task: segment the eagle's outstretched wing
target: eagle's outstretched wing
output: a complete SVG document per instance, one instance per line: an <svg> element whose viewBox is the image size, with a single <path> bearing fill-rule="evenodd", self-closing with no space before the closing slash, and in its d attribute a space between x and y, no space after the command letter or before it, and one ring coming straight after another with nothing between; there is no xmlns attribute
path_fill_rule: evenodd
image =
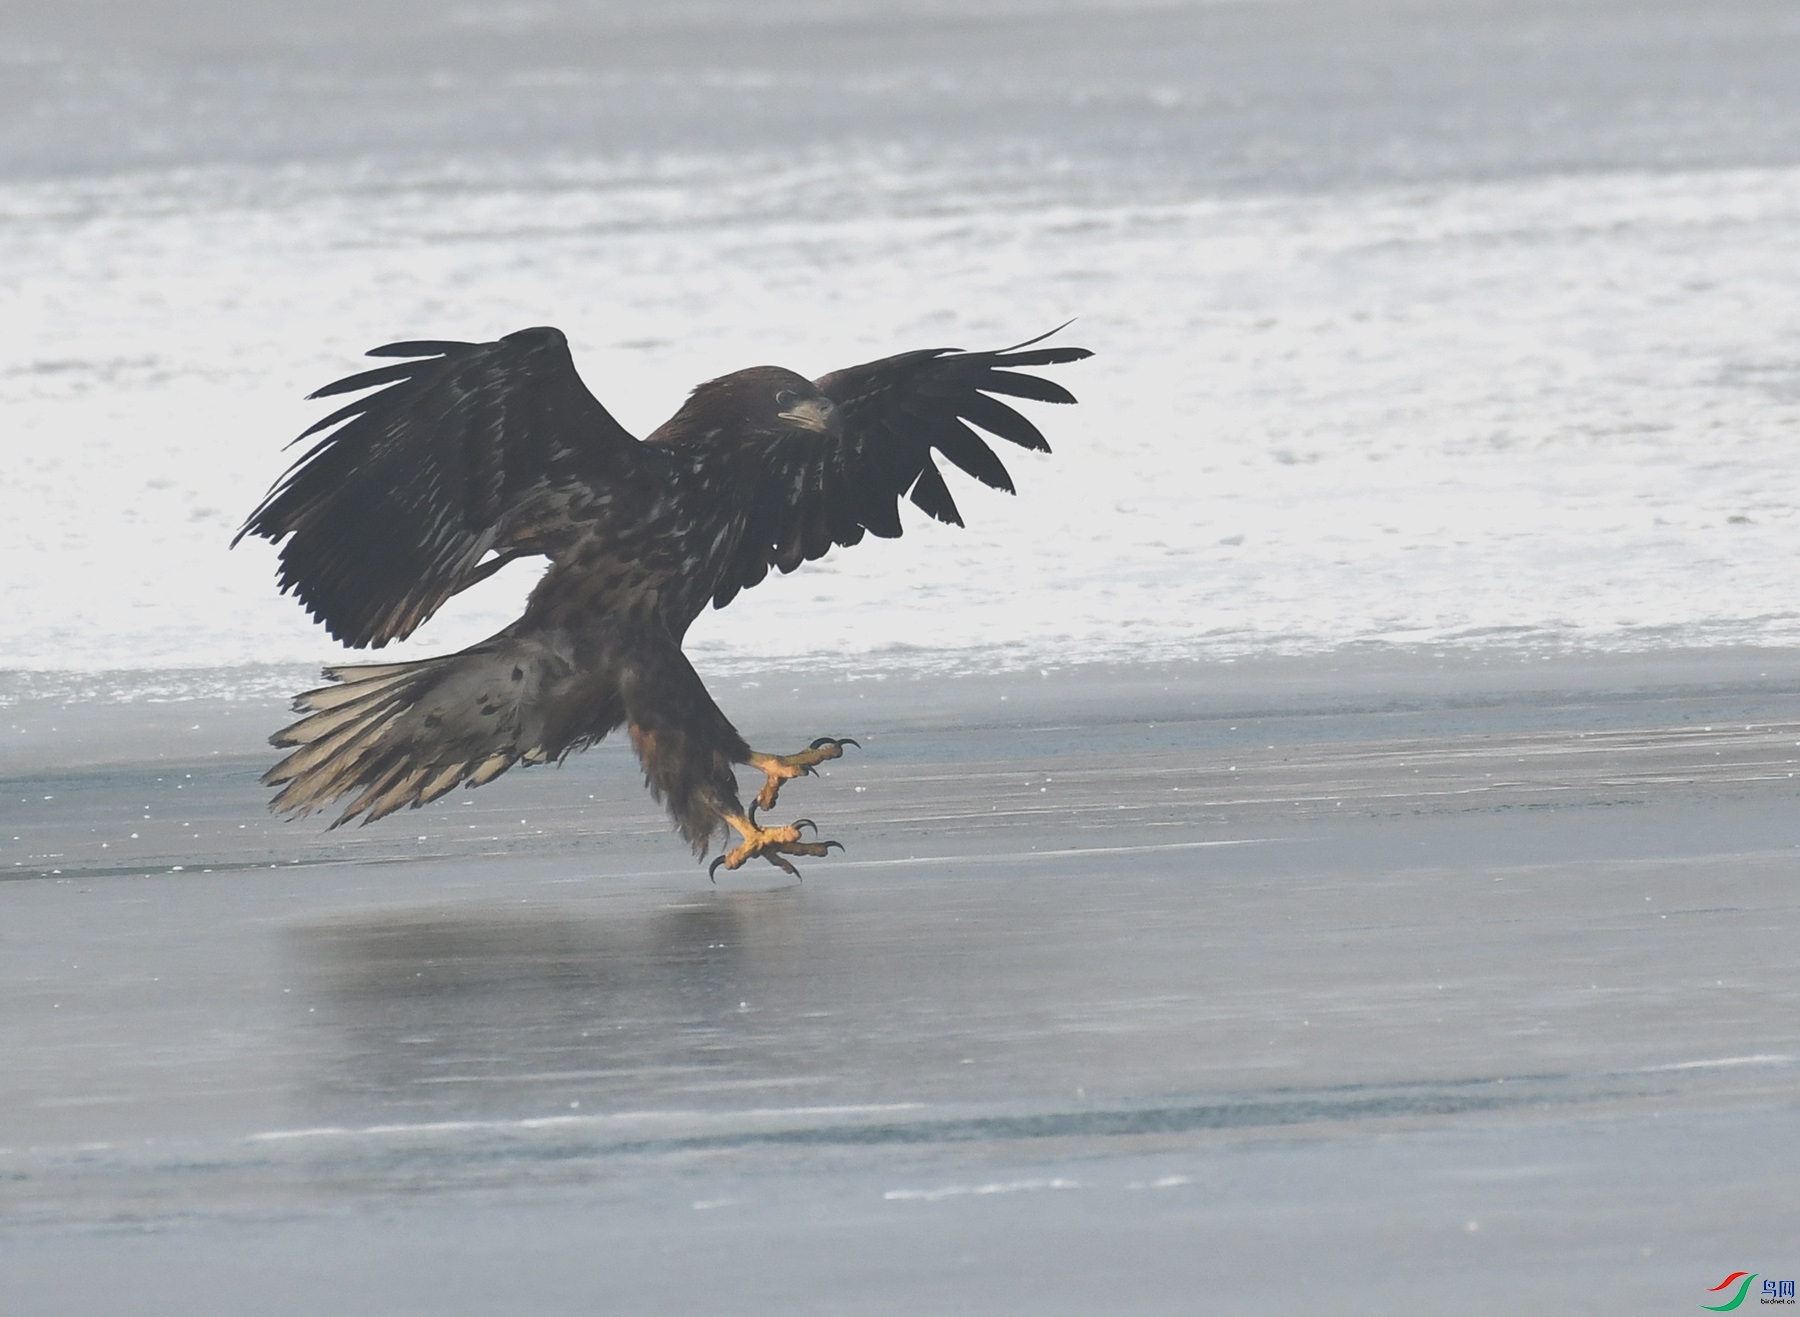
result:
<svg viewBox="0 0 1800 1317"><path fill-rule="evenodd" d="M713 595L714 606L722 608L741 591L762 582L771 566L786 572L824 555L833 545L855 545L867 533L890 539L902 534L897 501L904 495L935 519L960 526L963 519L932 457L933 450L985 485L1013 493L1013 481L995 453L970 425L1023 447L1048 453L1049 445L1033 422L993 395L1071 405L1077 399L1062 386L1017 368L1067 363L1093 355L1077 347L1035 347L1048 334L1006 350L976 352L945 348L915 351L836 371L815 381L816 387L837 406L843 434L789 432L767 441L756 486L747 493L747 531Z"/></svg>
<svg viewBox="0 0 1800 1317"><path fill-rule="evenodd" d="M329 430L281 479L238 532L282 541L280 588L293 592L339 641L359 648L407 637L450 597L522 553L554 553L581 504L657 460L602 407L577 376L564 335L554 328L533 328L484 344L438 341L399 342L372 350L369 356L412 358L341 379L309 396L322 397L376 388L307 429L299 439Z"/></svg>

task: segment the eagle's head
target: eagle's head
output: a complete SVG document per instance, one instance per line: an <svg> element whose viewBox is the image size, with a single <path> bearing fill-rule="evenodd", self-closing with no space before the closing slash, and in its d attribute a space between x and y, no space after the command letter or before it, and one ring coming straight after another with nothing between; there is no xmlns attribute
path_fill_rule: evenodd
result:
<svg viewBox="0 0 1800 1317"><path fill-rule="evenodd" d="M745 369L698 386L672 422L689 435L713 430L773 434L789 429L836 436L842 433L841 417L835 403L805 377L781 367L764 366Z"/></svg>

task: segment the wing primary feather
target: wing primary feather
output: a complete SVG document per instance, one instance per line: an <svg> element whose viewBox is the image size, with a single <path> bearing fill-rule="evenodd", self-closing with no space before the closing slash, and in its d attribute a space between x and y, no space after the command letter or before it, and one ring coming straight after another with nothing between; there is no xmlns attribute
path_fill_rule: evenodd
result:
<svg viewBox="0 0 1800 1317"><path fill-rule="evenodd" d="M935 427L931 435L932 445L958 468L984 485L1010 493L1016 492L1009 473L991 448L973 431L956 419L952 418Z"/></svg>
<svg viewBox="0 0 1800 1317"><path fill-rule="evenodd" d="M1051 403L1072 404L1076 402L1074 395L1061 385L1041 377L997 369L988 369L975 381L974 387L983 391Z"/></svg>
<svg viewBox="0 0 1800 1317"><path fill-rule="evenodd" d="M1094 354L1088 349L1071 347L1041 349L1030 352L1018 352L1010 351L993 354L996 364L1010 367L1064 364L1086 359Z"/></svg>
<svg viewBox="0 0 1800 1317"><path fill-rule="evenodd" d="M481 346L472 342L428 340L415 340L390 343L367 351L365 355L371 357L411 357L415 358L445 356Z"/></svg>
<svg viewBox="0 0 1800 1317"><path fill-rule="evenodd" d="M999 438L1033 451L1050 452L1050 446L1035 424L1017 411L1003 403L980 393L972 393L960 402L957 410L962 417Z"/></svg>
<svg viewBox="0 0 1800 1317"><path fill-rule="evenodd" d="M1075 323L1076 317L1070 319L1048 331L1008 348L1000 350L996 355L1007 355L1032 346L1054 336ZM1084 351L1080 349L1072 349L1076 351Z"/></svg>
<svg viewBox="0 0 1800 1317"><path fill-rule="evenodd" d="M311 436L336 425L341 422L372 410L382 394L358 399L336 410L304 430L285 446L290 447ZM309 461L330 443L329 439L296 461L295 468Z"/></svg>
<svg viewBox="0 0 1800 1317"><path fill-rule="evenodd" d="M964 523L951 494L935 464L927 458L910 493L910 501L937 520L962 527Z"/></svg>
<svg viewBox="0 0 1800 1317"><path fill-rule="evenodd" d="M348 376L321 387L306 395L307 400L312 400L347 393L408 378L430 367L432 363L428 361L407 361L373 369Z"/></svg>

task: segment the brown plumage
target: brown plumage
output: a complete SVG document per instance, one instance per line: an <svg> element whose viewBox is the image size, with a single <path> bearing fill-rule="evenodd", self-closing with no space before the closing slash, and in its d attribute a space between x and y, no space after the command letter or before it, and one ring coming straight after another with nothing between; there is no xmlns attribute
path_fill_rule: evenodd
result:
<svg viewBox="0 0 1800 1317"><path fill-rule="evenodd" d="M280 581L345 645L376 648L409 635L452 596L523 555L550 561L518 622L463 652L416 662L327 668L330 685L296 697L301 719L271 739L294 750L266 775L276 810L302 816L350 795L337 824L425 804L460 784L481 785L513 765L559 759L628 723L650 788L700 854L725 824L746 838L723 862L823 852L791 829L760 829L739 803L733 765L751 764L769 775L758 802L771 806L781 782L838 753L837 742L789 757L754 753L719 710L679 648L689 626L709 603L720 608L775 568L785 572L863 536L898 537L900 495L941 521L963 524L933 451L985 484L1011 492L1010 476L975 428L1027 448L1049 451L1036 426L993 395L1072 404L1066 389L1017 368L1075 362L1088 351L1028 343L998 352L916 351L809 380L779 367L755 367L698 386L673 417L642 442L625 431L580 382L562 332L537 327L489 343L399 342L369 354L406 359L336 381L312 397L368 391L300 436L325 435L288 470L239 531L280 543Z"/></svg>

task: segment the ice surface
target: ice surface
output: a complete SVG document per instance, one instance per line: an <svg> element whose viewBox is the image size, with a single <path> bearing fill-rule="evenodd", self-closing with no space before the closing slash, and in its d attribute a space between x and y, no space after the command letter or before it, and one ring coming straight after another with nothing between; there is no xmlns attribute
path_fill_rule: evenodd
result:
<svg viewBox="0 0 1800 1317"><path fill-rule="evenodd" d="M1235 691L1193 672L1161 694L1088 675L1077 698L1031 698L1054 677L889 679L858 713L865 748L783 794L848 845L792 883L770 869L706 879L645 792L627 747L609 745L371 827L334 833L270 820L255 779L266 760L211 711L158 758L12 776L0 808L0 1167L0 1280L9 1314L683 1312L792 1313L1290 1311L1299 1279L1345 1314L1413 1311L1459 1286L1459 1312L1564 1311L1567 1290L1669 1311L1737 1265L1777 1268L1792 1254L1800 977L1795 971L1800 699L1792 653L1706 691L1664 661L1617 655L1521 665L1562 693L1464 679L1427 707L1294 711L1294 679L1329 675L1322 660L1239 662ZM1421 691L1442 676L1423 662L1392 678Z"/></svg>

